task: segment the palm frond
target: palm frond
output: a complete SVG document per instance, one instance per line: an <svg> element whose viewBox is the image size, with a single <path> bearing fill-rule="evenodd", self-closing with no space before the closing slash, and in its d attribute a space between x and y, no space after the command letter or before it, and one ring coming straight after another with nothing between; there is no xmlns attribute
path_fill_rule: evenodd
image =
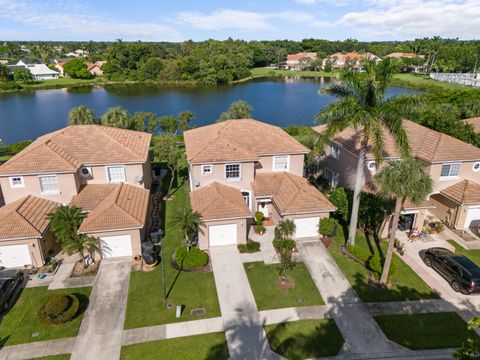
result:
<svg viewBox="0 0 480 360"><path fill-rule="evenodd" d="M384 129L381 123L376 120L377 119L372 119L369 124L365 126L364 131L370 143L371 149L374 155L377 166L382 162L384 155Z"/></svg>

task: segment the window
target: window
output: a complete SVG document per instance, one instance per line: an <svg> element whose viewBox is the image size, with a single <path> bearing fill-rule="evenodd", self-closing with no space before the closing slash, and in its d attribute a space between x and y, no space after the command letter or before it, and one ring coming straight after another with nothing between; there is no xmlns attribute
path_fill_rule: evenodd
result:
<svg viewBox="0 0 480 360"><path fill-rule="evenodd" d="M340 149L337 145L333 144L331 146L331 152L333 157L337 160L339 160L340 154Z"/></svg>
<svg viewBox="0 0 480 360"><path fill-rule="evenodd" d="M242 195L248 207L250 207L250 193L247 191L242 191Z"/></svg>
<svg viewBox="0 0 480 360"><path fill-rule="evenodd" d="M126 181L125 170L124 166L110 166L112 167L107 167L108 177L110 183L115 183L124 182Z"/></svg>
<svg viewBox="0 0 480 360"><path fill-rule="evenodd" d="M50 175L48 176L43 176L39 177L40 185L42 193L47 194L49 193L54 194L59 192L57 177L56 175Z"/></svg>
<svg viewBox="0 0 480 360"><path fill-rule="evenodd" d="M442 167L440 176L443 177L451 177L458 176L460 164L456 163L458 164L444 164Z"/></svg>
<svg viewBox="0 0 480 360"><path fill-rule="evenodd" d="M289 156L287 155L283 156L274 156L273 159L273 171L288 171L289 169Z"/></svg>
<svg viewBox="0 0 480 360"><path fill-rule="evenodd" d="M334 174L330 169L326 168L324 173L324 177L326 181L327 180L329 186L332 187L333 187L334 178Z"/></svg>
<svg viewBox="0 0 480 360"><path fill-rule="evenodd" d="M228 164L226 165L225 166L225 177L228 181L229 179L232 180L239 179L240 177L240 164Z"/></svg>
<svg viewBox="0 0 480 360"><path fill-rule="evenodd" d="M211 165L202 165L201 167L201 171L202 175L211 175L213 172L213 166Z"/></svg>
<svg viewBox="0 0 480 360"><path fill-rule="evenodd" d="M9 178L11 187L14 188L21 188L25 187L24 182L24 181L23 177L19 177L21 176L17 177L11 177Z"/></svg>

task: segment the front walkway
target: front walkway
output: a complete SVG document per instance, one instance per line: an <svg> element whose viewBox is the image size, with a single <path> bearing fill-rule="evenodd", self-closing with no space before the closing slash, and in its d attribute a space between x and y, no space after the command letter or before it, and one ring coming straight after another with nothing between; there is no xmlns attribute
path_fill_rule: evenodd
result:
<svg viewBox="0 0 480 360"><path fill-rule="evenodd" d="M331 316L335 321L345 340L346 345L345 350L352 353L357 354L389 353L399 349L399 347L390 342L383 333L378 325L372 317L324 246L320 241L297 241L297 246L312 277L319 291L327 305L331 306Z"/></svg>
<svg viewBox="0 0 480 360"><path fill-rule="evenodd" d="M106 259L102 260L95 284L90 296L90 302L87 311L86 311L72 352L71 359L76 360L90 359L115 360L119 359L121 350L123 330L128 293L131 268L131 257L125 258Z"/></svg>
<svg viewBox="0 0 480 360"><path fill-rule="evenodd" d="M210 248L210 254L224 326L230 357L231 360L240 359L280 359L281 357L271 351L266 336L246 274L236 246L220 246Z"/></svg>

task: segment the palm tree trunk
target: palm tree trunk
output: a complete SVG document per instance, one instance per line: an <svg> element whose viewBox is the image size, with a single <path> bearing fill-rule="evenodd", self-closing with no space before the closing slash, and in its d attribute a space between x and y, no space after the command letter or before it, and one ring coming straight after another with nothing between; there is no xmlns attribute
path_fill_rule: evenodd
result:
<svg viewBox="0 0 480 360"><path fill-rule="evenodd" d="M169 168L171 173L171 177L168 190L166 197L169 197L170 195L173 184L173 183L175 176L175 172L173 167L169 166L167 167Z"/></svg>
<svg viewBox="0 0 480 360"><path fill-rule="evenodd" d="M388 247L386 256L380 280L380 284L387 284L388 276L392 260L394 244L398 227L400 214L404 203L405 198L397 197L395 206L395 210L390 231Z"/></svg>
<svg viewBox="0 0 480 360"><path fill-rule="evenodd" d="M349 232L347 244L349 246L355 246L355 241L358 219L359 206L360 202L361 192L361 188L363 184L365 162L367 146L368 143L362 142L362 146L360 152L357 164L355 183L354 189L353 200L351 215L349 228Z"/></svg>

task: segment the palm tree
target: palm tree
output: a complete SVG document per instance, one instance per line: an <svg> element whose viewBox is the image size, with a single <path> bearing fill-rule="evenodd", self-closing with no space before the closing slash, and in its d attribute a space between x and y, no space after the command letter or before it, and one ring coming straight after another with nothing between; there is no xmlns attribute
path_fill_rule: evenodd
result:
<svg viewBox="0 0 480 360"><path fill-rule="evenodd" d="M396 196L395 210L393 216L392 225L390 231L388 248L381 276L380 282L386 284L393 254L393 249L401 211L406 200L410 200L413 204L418 205L432 192L432 181L429 175L425 173L423 165L418 161L410 158L403 160L390 162L374 177L379 186L381 194L385 196Z"/></svg>
<svg viewBox="0 0 480 360"><path fill-rule="evenodd" d="M251 118L253 110L252 106L248 102L241 100L237 100L231 104L229 108L226 112L222 112L217 122L220 122L232 119L244 119Z"/></svg>
<svg viewBox="0 0 480 360"><path fill-rule="evenodd" d="M194 244L193 239L195 234L203 223L201 219L201 215L197 212L193 212L190 208L184 208L175 214L173 221L175 225L181 228L184 234L184 243L188 251L189 251Z"/></svg>
<svg viewBox="0 0 480 360"><path fill-rule="evenodd" d="M127 111L123 108L119 106L115 107L111 107L103 114L101 118L101 122L103 125L120 128L128 128L130 124L130 118Z"/></svg>
<svg viewBox="0 0 480 360"><path fill-rule="evenodd" d="M364 65L365 73L361 73L350 70L343 73L341 82L333 84L324 91L337 97L341 100L332 104L315 117L317 122L328 124L327 128L318 142L319 149L323 151L324 146L329 143L336 134L348 127L353 127L361 139L359 155L357 165L353 200L348 239L348 245L354 246L357 226L361 189L363 184L364 170L366 155L369 150L373 152L377 165L381 163L383 156L385 131L393 136L397 150L403 158L409 157L409 147L406 135L402 125L402 119L412 113L417 101L412 97L404 97L386 100L385 96L395 71L394 63L390 59L386 59L377 64L373 61L366 61Z"/></svg>
<svg viewBox="0 0 480 360"><path fill-rule="evenodd" d="M291 239L291 238L295 232L296 228L295 224L292 220L286 219L287 220L283 220L278 223L275 229L276 234L279 238L286 239Z"/></svg>
<svg viewBox="0 0 480 360"><path fill-rule="evenodd" d="M68 116L68 125L82 125L93 124L97 124L100 122L96 118L93 111L86 106L82 105L81 106L75 107L70 110Z"/></svg>

